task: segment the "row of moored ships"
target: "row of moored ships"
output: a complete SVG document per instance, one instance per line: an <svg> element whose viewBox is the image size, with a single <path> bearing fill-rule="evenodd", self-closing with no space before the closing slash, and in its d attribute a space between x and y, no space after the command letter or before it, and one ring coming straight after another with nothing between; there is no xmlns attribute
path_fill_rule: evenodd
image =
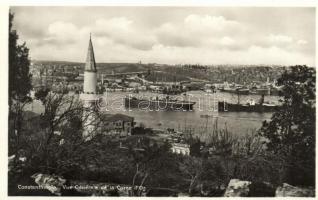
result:
<svg viewBox="0 0 318 200"><path fill-rule="evenodd" d="M153 99L146 99L128 96L124 100L125 107L130 108L137 108L143 110L162 110L185 111L193 111L195 103L197 102L191 101L171 99L169 97L161 99L157 98ZM217 108L219 112L273 112L280 108L278 106L273 104L265 103L264 100L264 96L262 96L259 103L251 102L244 104L240 104L228 103L223 101L219 101Z"/></svg>

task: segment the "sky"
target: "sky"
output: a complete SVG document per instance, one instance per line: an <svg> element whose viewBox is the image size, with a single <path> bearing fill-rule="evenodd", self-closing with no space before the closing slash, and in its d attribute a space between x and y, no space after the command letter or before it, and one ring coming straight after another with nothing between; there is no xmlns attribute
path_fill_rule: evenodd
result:
<svg viewBox="0 0 318 200"><path fill-rule="evenodd" d="M130 62L180 64L251 64L288 65L305 64L311 66L315 66L315 8L304 7L300 8L264 7L11 7L11 11L15 14L14 27L19 35L19 43L25 42L30 49L30 58L38 60L51 60L85 62L89 37L91 32L96 62Z"/></svg>

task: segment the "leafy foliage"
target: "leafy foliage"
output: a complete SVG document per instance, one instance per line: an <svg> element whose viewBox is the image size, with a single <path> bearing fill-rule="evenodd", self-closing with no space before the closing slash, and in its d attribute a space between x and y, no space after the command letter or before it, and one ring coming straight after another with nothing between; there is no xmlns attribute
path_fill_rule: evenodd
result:
<svg viewBox="0 0 318 200"><path fill-rule="evenodd" d="M273 114L270 122L265 121L259 133L268 140L267 144L268 150L283 158L286 169L284 179L282 180L294 185L315 185L315 124L316 120L315 111L315 69L304 66L292 66L282 74L281 78L278 79L278 85L282 87L281 96L283 97L282 101L282 106L279 111Z"/></svg>
<svg viewBox="0 0 318 200"><path fill-rule="evenodd" d="M29 72L29 67L30 63L29 58L29 50L24 42L22 45L18 44L18 35L16 31L12 29L13 25L13 20L14 16L10 11L9 13L9 71L9 134L9 154L17 153L20 147L20 139L22 123L23 122L22 115L24 106L32 100L29 96L29 93L32 87L31 84L31 75Z"/></svg>
<svg viewBox="0 0 318 200"><path fill-rule="evenodd" d="M31 75L29 72L29 67L30 63L29 58L29 50L24 42L21 46L18 43L18 35L16 31L12 29L14 16L10 11L9 16L9 105L12 105L13 101L18 101L22 102L29 101L28 95L32 87L31 84Z"/></svg>

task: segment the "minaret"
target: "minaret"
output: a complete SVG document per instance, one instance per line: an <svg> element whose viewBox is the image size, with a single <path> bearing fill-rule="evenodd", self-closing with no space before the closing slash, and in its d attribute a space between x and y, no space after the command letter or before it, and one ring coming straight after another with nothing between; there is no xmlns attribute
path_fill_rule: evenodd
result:
<svg viewBox="0 0 318 200"><path fill-rule="evenodd" d="M84 75L84 93L95 94L96 94L97 76L97 72L94 53L92 42L91 39L91 35L90 37L87 54L86 61Z"/></svg>
<svg viewBox="0 0 318 200"><path fill-rule="evenodd" d="M93 47L91 39L91 36L90 36L87 55L86 60L84 71L84 83L83 92L80 96L80 97L83 102L84 109L83 118L84 122L83 126L84 126L83 136L85 140L90 140L96 133L97 115L96 115L98 110L96 105L98 105L96 103L98 99L97 88L97 72L94 53Z"/></svg>

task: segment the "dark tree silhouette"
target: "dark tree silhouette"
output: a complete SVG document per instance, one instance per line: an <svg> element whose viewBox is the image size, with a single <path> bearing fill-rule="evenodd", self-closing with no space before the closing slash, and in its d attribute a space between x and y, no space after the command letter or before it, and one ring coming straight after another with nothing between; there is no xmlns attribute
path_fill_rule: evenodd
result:
<svg viewBox="0 0 318 200"><path fill-rule="evenodd" d="M18 35L15 30L12 29L14 16L10 11L9 16L9 72L9 124L10 130L9 132L10 146L14 148L9 148L9 152L14 151L13 153L17 151L19 147L19 140L23 118L22 120L22 114L24 106L32 100L29 96L29 93L32 87L31 84L31 75L29 72L29 67L30 63L29 58L29 50L24 42L21 46L17 43L18 39Z"/></svg>
<svg viewBox="0 0 318 200"><path fill-rule="evenodd" d="M16 31L12 29L14 16L10 11L9 16L9 105L11 105L16 101L24 102L29 100L28 95L32 87L31 82L31 75L29 72L29 67L30 63L29 56L29 50L24 42L21 46L17 42L19 37Z"/></svg>
<svg viewBox="0 0 318 200"><path fill-rule="evenodd" d="M269 151L271 151L278 156L284 157L285 171L282 181L283 181L296 185L315 185L315 100L315 69L304 66L292 66L286 70L278 80L278 85L282 87L281 96L283 97L281 101L282 105L279 111L273 114L270 122L264 122L260 132L261 135L268 139L267 147Z"/></svg>

